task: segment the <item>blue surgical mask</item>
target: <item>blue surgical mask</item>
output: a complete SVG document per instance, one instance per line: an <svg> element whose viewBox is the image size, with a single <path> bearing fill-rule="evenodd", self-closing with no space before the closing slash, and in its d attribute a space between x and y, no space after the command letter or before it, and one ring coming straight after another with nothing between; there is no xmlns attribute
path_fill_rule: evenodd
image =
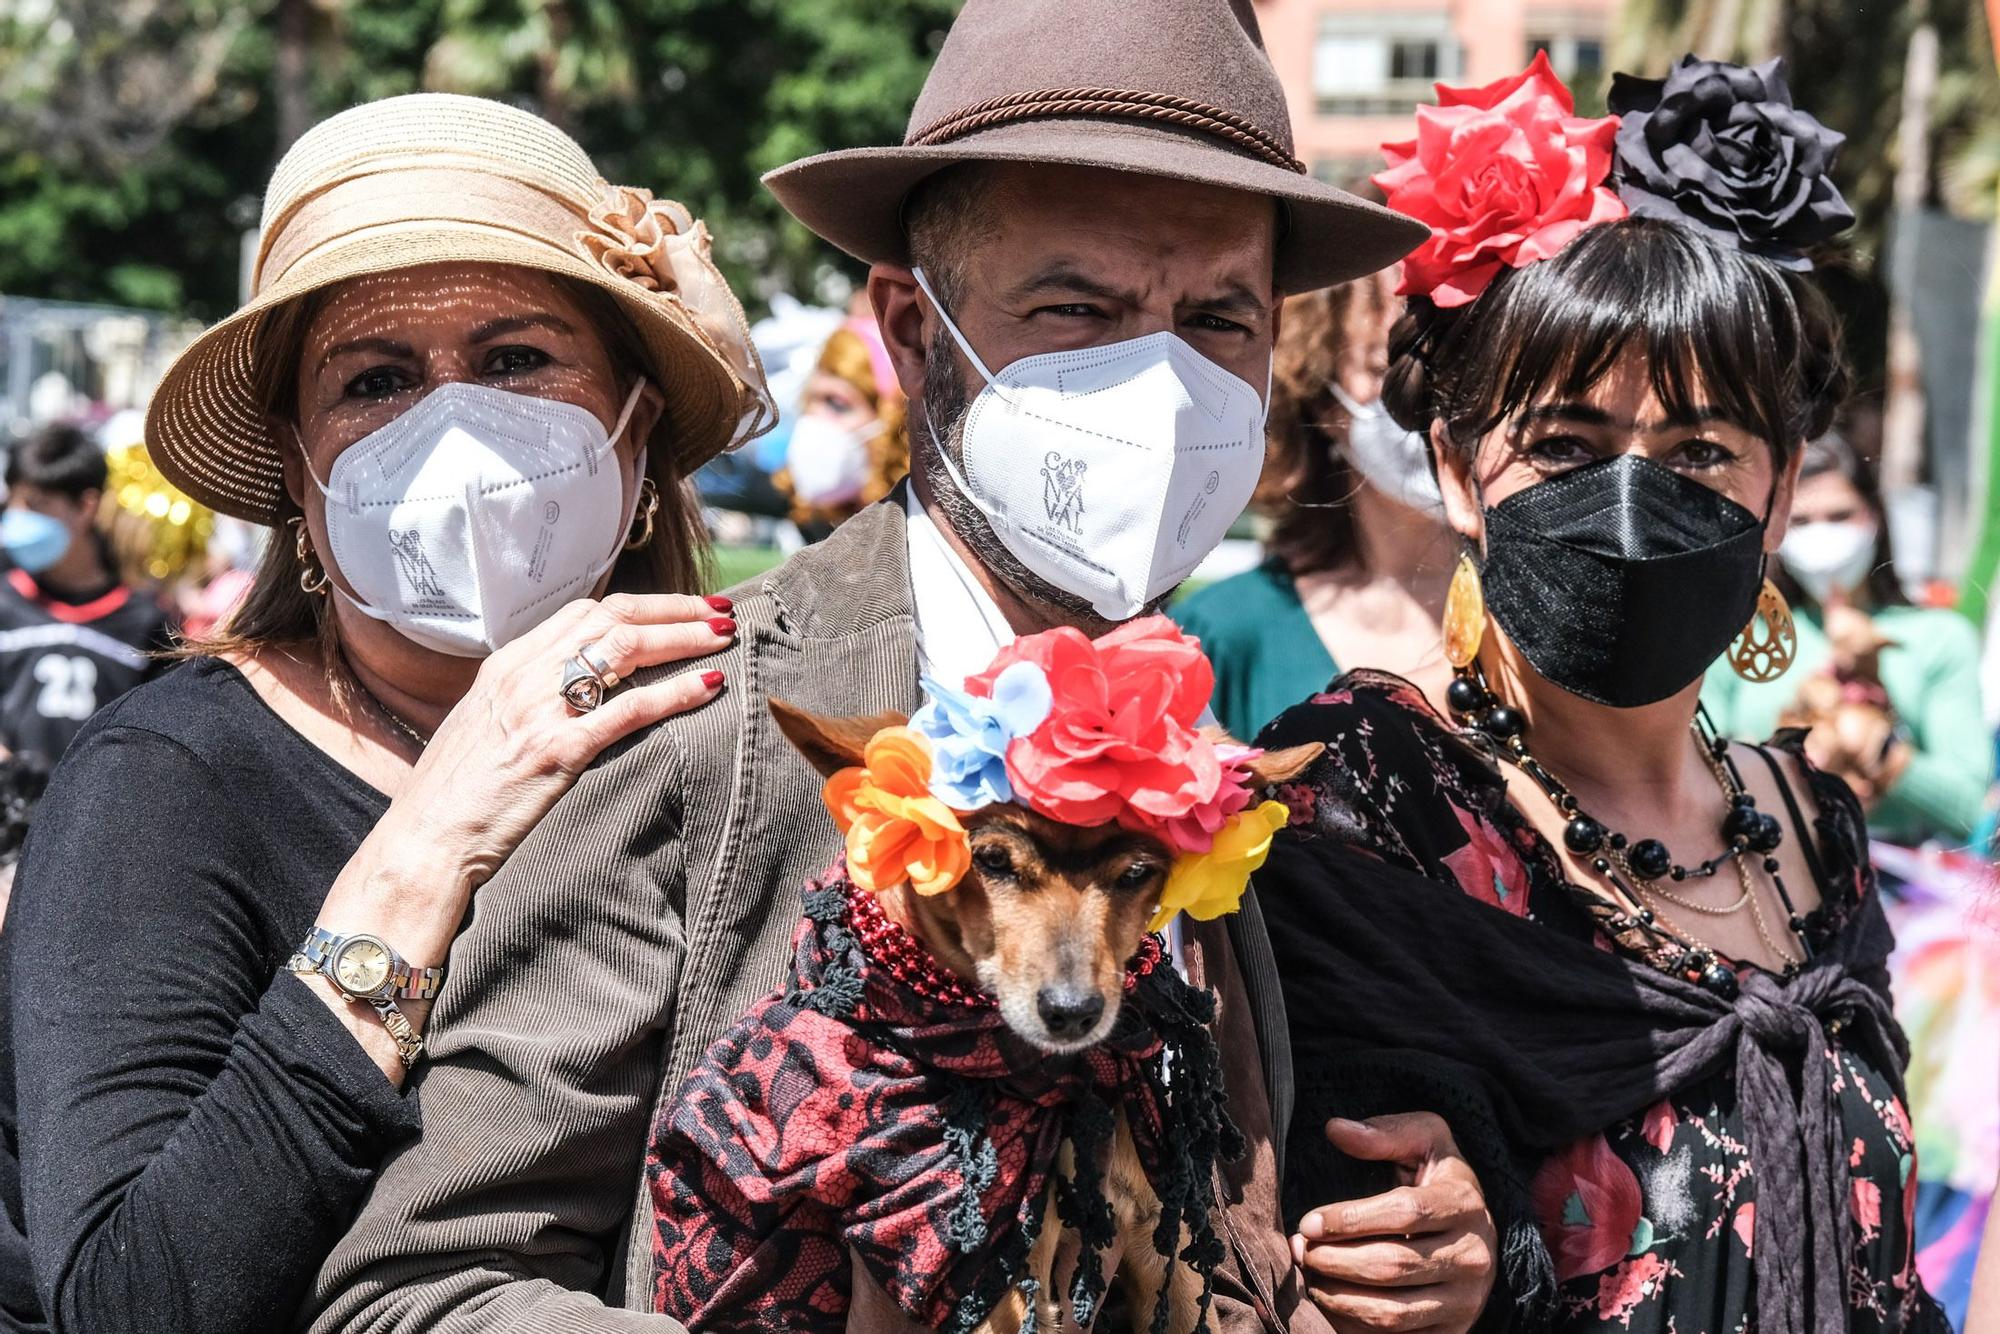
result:
<svg viewBox="0 0 2000 1334"><path fill-rule="evenodd" d="M14 565L30 574L38 574L61 560L69 548L72 536L66 526L51 516L29 509L7 509L0 517L0 547Z"/></svg>

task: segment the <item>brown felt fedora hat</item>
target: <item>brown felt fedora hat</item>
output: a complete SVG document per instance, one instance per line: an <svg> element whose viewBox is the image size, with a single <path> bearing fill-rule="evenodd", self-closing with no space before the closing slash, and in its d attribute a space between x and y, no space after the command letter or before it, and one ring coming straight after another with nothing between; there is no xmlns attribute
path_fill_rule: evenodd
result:
<svg viewBox="0 0 2000 1334"><path fill-rule="evenodd" d="M303 135L278 164L266 193L250 301L204 333L169 367L149 406L146 443L158 468L175 486L214 509L270 525L282 514L282 441L255 392L266 324L276 310L353 277L446 262L483 262L528 267L572 279L608 292L639 337L648 375L664 396L677 467L683 474L768 426L776 417L742 309L711 261L708 230L680 204L603 180L583 149L556 127L525 111L493 101L446 94L412 94L372 102L335 115Z"/></svg>
<svg viewBox="0 0 2000 1334"><path fill-rule="evenodd" d="M900 146L840 150L788 164L763 178L780 202L816 234L865 262L909 263L902 209L912 188L942 168L969 161L1043 162L1097 167L1237 189L1282 200L1288 217L1279 242L1275 281L1288 294L1312 290L1388 267L1427 237L1423 224L1316 180L1295 156L1284 95L1263 45L1250 0L966 0L927 79Z"/></svg>

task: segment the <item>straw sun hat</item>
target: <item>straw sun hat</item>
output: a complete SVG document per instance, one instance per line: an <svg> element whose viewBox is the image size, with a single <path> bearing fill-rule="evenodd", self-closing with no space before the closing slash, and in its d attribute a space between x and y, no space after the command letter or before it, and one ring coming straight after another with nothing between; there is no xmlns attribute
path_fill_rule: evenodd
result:
<svg viewBox="0 0 2000 1334"><path fill-rule="evenodd" d="M180 489L216 510L266 524L276 523L283 486L279 445L252 392L261 331L274 309L344 279L443 262L516 264L592 284L614 297L648 354L650 377L664 395L679 466L684 473L771 425L772 406L741 308L709 258L709 233L681 205L604 181L580 146L546 121L501 103L455 95L415 94L363 105L330 118L304 135L277 166L267 191L249 303L199 337L167 371L149 407L146 438L159 469Z"/></svg>

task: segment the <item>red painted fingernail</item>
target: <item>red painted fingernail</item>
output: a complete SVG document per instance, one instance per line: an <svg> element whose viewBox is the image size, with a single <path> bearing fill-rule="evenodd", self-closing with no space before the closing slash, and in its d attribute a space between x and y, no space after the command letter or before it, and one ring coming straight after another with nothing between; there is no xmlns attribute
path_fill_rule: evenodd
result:
<svg viewBox="0 0 2000 1334"><path fill-rule="evenodd" d="M703 673L701 679L705 687L711 690L718 688L723 684L724 675L721 671L711 670Z"/></svg>
<svg viewBox="0 0 2000 1334"><path fill-rule="evenodd" d="M717 635L723 637L731 637L736 633L737 625L735 619L728 617L715 617L708 621L709 628Z"/></svg>
<svg viewBox="0 0 2000 1334"><path fill-rule="evenodd" d="M710 607L719 612L727 613L733 610L733 601L728 597L719 594L707 596L704 600Z"/></svg>

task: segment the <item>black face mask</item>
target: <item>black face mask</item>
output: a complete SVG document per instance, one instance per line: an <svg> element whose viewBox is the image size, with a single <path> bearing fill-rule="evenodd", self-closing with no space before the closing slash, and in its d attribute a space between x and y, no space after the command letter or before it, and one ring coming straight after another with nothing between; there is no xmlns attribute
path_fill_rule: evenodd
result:
<svg viewBox="0 0 2000 1334"><path fill-rule="evenodd" d="M1699 678L1751 619L1764 575L1764 520L1708 487L1638 455L1623 454L1529 487L1488 510L1481 580L1486 607L1538 673L1567 691L1611 707L1634 708L1668 698Z"/></svg>

